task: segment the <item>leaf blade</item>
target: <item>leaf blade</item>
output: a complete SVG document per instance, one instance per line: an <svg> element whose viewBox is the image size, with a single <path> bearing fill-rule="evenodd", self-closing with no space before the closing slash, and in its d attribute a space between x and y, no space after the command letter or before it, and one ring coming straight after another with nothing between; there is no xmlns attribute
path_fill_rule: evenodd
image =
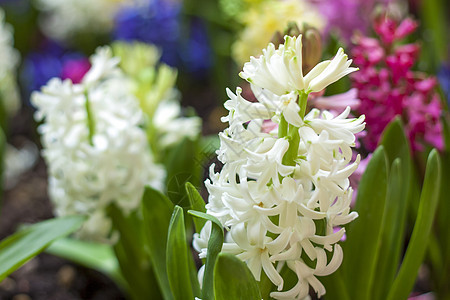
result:
<svg viewBox="0 0 450 300"><path fill-rule="evenodd" d="M189 266L188 261L188 251L186 243L186 237L184 223L184 217L182 208L179 206L175 206L169 226L166 253L166 261L169 284L175 300L192 300L194 297L190 280Z"/></svg>
<svg viewBox="0 0 450 300"><path fill-rule="evenodd" d="M55 240L71 233L78 229L85 220L85 216L68 216L70 217L65 217L47 220L30 226L21 230L6 238L0 242L0 281L7 277L11 273L31 258L41 252Z"/></svg>
<svg viewBox="0 0 450 300"><path fill-rule="evenodd" d="M427 165L424 182L421 195L418 213L411 238L409 243L400 269L389 292L387 299L391 300L398 299L406 299L414 284L416 276L411 276L413 273L417 275L420 265L423 260L427 247L429 234L430 234L439 198L439 194L441 181L441 167L439 155L434 148L430 153L428 157Z"/></svg>
<svg viewBox="0 0 450 300"><path fill-rule="evenodd" d="M224 236L223 228L219 220L213 216L207 214L202 212L194 211L191 210L187 212L196 217L211 221L212 225L210 238L208 242L208 247L205 268L203 279L202 290L202 297L206 300L215 300L214 291L214 267L216 263L216 260L222 248Z"/></svg>
<svg viewBox="0 0 450 300"><path fill-rule="evenodd" d="M196 211L203 212L201 213L206 213L205 202L201 196L196 188L190 182L186 182L185 187L190 203L190 209ZM198 234L199 233L207 221L202 218L194 218L193 220L194 222L195 230Z"/></svg>
<svg viewBox="0 0 450 300"><path fill-rule="evenodd" d="M228 300L232 299L238 300L240 299L245 300L260 300L261 297L257 283L246 264L232 254L221 253L218 257L214 270L214 292L217 300Z"/></svg>
<svg viewBox="0 0 450 300"><path fill-rule="evenodd" d="M169 283L166 265L166 247L169 226L174 206L170 200L164 195L158 191L150 187L146 187L144 193L142 201L142 207L144 226L145 242L147 246L154 271L164 299L168 300L173 298Z"/></svg>
<svg viewBox="0 0 450 300"><path fill-rule="evenodd" d="M372 158L368 165L366 170L362 177L358 188L358 192L355 209L360 216L350 224L346 240L343 246L347 259L344 259L342 268L345 278L348 294L353 299L370 299L370 295L371 287L374 281L374 277L381 235L381 228L386 199L387 181L388 172L387 168L386 155L383 146L379 146L374 153ZM355 278L354 274L359 274Z"/></svg>

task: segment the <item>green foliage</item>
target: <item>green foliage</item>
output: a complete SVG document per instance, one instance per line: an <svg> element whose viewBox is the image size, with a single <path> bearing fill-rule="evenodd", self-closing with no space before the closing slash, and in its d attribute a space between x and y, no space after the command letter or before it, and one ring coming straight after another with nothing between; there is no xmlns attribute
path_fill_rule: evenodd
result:
<svg viewBox="0 0 450 300"><path fill-rule="evenodd" d="M188 195L189 200L190 204L190 208L195 211L206 213L205 203L203 199L196 188L189 182L187 182L185 186L187 195ZM200 232L206 222L207 221L203 218L199 217L200 218L195 218L193 219L195 227L195 231L198 233Z"/></svg>
<svg viewBox="0 0 450 300"><path fill-rule="evenodd" d="M202 287L203 287L202 296L204 300L214 300L214 291L213 287L214 283L214 266L215 266L217 257L222 248L224 238L224 234L222 226L220 222L215 217L201 212L191 210L188 212L192 215L202 219L211 221L212 225L211 234L208 243L207 255Z"/></svg>
<svg viewBox="0 0 450 300"><path fill-rule="evenodd" d="M158 299L162 298L160 290L147 253L144 246L145 242L145 238L142 223L142 219L136 210L128 215L124 215L120 209L116 205L111 205L109 209L109 214L112 220L114 229L120 234L120 238L114 246L114 251L119 263L121 271L129 286L128 292L133 299L143 299L147 298Z"/></svg>
<svg viewBox="0 0 450 300"><path fill-rule="evenodd" d="M166 263L166 250L165 246L167 241L169 225L174 206L169 199L158 191L148 187L146 187L143 197L142 205L143 217L143 225L146 238L145 242L149 252L149 256L151 260L155 274L165 300L174 299L171 291L167 274Z"/></svg>
<svg viewBox="0 0 450 300"><path fill-rule="evenodd" d="M428 243L429 236L431 232L433 222L435 213L439 198L441 179L441 168L439 156L436 150L432 150L428 158L426 172L420 200L419 208L413 232L400 269L396 278L391 288L387 299L391 300L398 299L406 299L408 296L414 284L416 275L423 260Z"/></svg>
<svg viewBox="0 0 450 300"><path fill-rule="evenodd" d="M344 261L340 269L332 275L321 279L327 289L326 298L335 299L365 299L369 300L392 299L406 299L412 290L419 268L423 261L425 252L429 244L434 216L440 195L441 187L441 173L445 175L446 166L442 167L439 156L436 150L432 150L428 158L426 172L417 213L413 218L414 229L402 261L407 214L415 199L414 180L414 171L408 141L404 133L400 119L395 119L384 131L380 146L375 152L360 182L355 210L359 213L359 218L350 224L346 240L343 245L345 256ZM443 261L443 256L438 252L438 261Z"/></svg>
<svg viewBox="0 0 450 300"><path fill-rule="evenodd" d="M188 250L186 242L186 235L185 231L183 210L180 206L175 206L169 226L166 250L166 260L167 272L169 283L174 299L179 300L185 299L190 300L194 299L194 294L195 288L193 289L192 285L198 284L198 282L191 282L190 269L191 266L188 261Z"/></svg>
<svg viewBox="0 0 450 300"><path fill-rule="evenodd" d="M426 47L422 47L421 60L421 67L427 71L433 73L437 71L441 63L446 60L448 51L448 44L450 41L448 34L449 23L445 12L447 12L447 16L450 8L448 1L444 0L434 0L430 1L424 1L420 2L420 10L418 11L422 20L421 26L422 30L423 40L427 41Z"/></svg>
<svg viewBox="0 0 450 300"><path fill-rule="evenodd" d="M221 253L218 257L214 270L214 284L215 300L260 300L261 296L256 281L245 263L233 255L229 254Z"/></svg>
<svg viewBox="0 0 450 300"><path fill-rule="evenodd" d="M359 184L355 209L360 216L350 224L347 235L348 239L343 246L346 259L344 259L342 267L348 290L351 299L370 299L371 288L374 283L376 266L382 234L382 224L385 207L388 174L385 150L382 146L375 151Z"/></svg>
<svg viewBox="0 0 450 300"><path fill-rule="evenodd" d="M61 257L79 264L85 267L97 270L112 278L119 286L126 288L126 283L120 271L119 264L111 245L97 243L84 241L72 238L61 238L52 243L45 251L53 255Z"/></svg>
<svg viewBox="0 0 450 300"><path fill-rule="evenodd" d="M171 148L165 157L164 164L167 171L167 177L166 181L167 189L167 194L170 200L176 205L178 205L184 208L188 208L190 204L185 192L185 186L186 182L190 182L196 185L199 181L200 166L197 159L198 153L198 141L192 141L186 138L184 140L173 148Z"/></svg>
<svg viewBox="0 0 450 300"><path fill-rule="evenodd" d="M450 152L447 151L442 155L441 160L442 162L441 167L442 177L441 182L440 197L436 216L437 222L435 223L436 231L434 238L436 242L437 251L439 256L439 259L432 267L435 278L434 279L435 290L438 296L438 299L450 299L450 286L448 283L450 280L450 255L447 254L450 253L450 226L448 226L448 220L450 220L450 203L449 199L450 191L450 169Z"/></svg>
<svg viewBox="0 0 450 300"><path fill-rule="evenodd" d="M402 183L406 178L401 176L401 168L402 166L400 158L396 158L393 163L390 171L388 184L387 199L385 205L385 212L383 218L382 234L379 253L380 258L377 263L375 278L383 278L383 280L378 280L374 286L371 292L373 299L386 299L387 293L394 279L400 259L402 255L405 225L406 224L407 200L405 190L406 184Z"/></svg>
<svg viewBox="0 0 450 300"><path fill-rule="evenodd" d="M0 242L0 281L1 281L31 258L35 256L41 252L55 240L65 236L73 232L79 228L85 220L85 216L71 216L67 217L52 219L35 224L20 230Z"/></svg>

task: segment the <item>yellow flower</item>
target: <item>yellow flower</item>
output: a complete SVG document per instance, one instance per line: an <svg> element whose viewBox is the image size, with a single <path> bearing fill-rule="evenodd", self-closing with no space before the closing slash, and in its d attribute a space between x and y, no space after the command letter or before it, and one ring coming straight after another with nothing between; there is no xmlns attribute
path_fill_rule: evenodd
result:
<svg viewBox="0 0 450 300"><path fill-rule="evenodd" d="M234 59L240 66L247 61L250 56L258 56L263 53L260 51L270 42L274 34L278 31L283 32L286 28L289 22L295 22L301 28L305 23L313 27L320 29L324 28L324 21L318 12L304 1L298 0L279 1L275 0L263 1L252 1L248 0L248 2L256 2L253 6L241 15L241 20L245 27L240 34L239 38L232 47L232 55Z"/></svg>

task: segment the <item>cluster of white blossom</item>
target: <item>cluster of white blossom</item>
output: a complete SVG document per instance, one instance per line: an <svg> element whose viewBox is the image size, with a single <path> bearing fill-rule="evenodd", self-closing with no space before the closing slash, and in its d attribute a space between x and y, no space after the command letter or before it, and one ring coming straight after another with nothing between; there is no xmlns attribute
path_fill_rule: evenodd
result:
<svg viewBox="0 0 450 300"><path fill-rule="evenodd" d="M112 29L114 17L121 3L129 0L41 0L35 0L38 9L44 12L44 14L39 21L44 32L49 36L58 40L69 40L75 34L81 32L87 32L106 33Z"/></svg>
<svg viewBox="0 0 450 300"><path fill-rule="evenodd" d="M32 96L32 102L38 109L35 115L37 121L46 120L39 128L44 149L43 154L48 164L49 176L49 192L57 215L86 214L90 217L78 234L84 238L99 240L107 240L111 230L111 225L105 210L108 205L115 203L126 213L136 208L139 204L144 190L144 186L148 184L161 190L165 175L161 166L154 163L145 130L141 126L145 116L139 106L139 102L131 91L130 81L118 67L119 59L113 56L110 47L101 47L91 59L92 66L80 84L74 84L69 80L62 81L57 78L51 79L41 92L35 92Z"/></svg>
<svg viewBox="0 0 450 300"><path fill-rule="evenodd" d="M240 75L250 83L258 102L249 102L242 97L240 88L234 93L227 89L229 100L224 104L229 114L221 120L229 123L229 127L219 134L221 142L218 157L223 164L221 171L216 173L213 164L210 169L210 178L205 183L209 193L207 213L216 217L229 232L221 251L232 253L246 262L254 277L259 281L262 269L278 290L270 295L276 299L304 299L308 294L310 285L320 297L325 293L325 288L316 277L329 275L339 267L343 258L342 248L338 244L346 229L334 230L339 226L345 225L357 217L357 212L349 212L352 193L348 178L357 168L360 158L352 162L352 148L355 144L355 134L364 129L364 116L354 119L348 119L350 107L337 117L326 111L314 109L305 115L306 100L309 92L317 92L356 69L349 67L351 63L341 48L331 61L321 62L306 75L302 75L302 47L301 38L285 36L285 44L276 49L272 43L263 51L263 55L246 63ZM202 258L206 256L211 227L209 221L199 234L194 235L194 246ZM290 290L284 290L284 280L280 273L286 266L296 274L298 281ZM327 252L331 253L331 259L327 259Z"/></svg>

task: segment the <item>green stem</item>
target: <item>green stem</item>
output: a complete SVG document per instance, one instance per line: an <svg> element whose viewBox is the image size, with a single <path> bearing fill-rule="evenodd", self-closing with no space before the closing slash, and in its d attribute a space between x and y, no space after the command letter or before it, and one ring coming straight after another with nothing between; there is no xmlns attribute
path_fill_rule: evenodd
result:
<svg viewBox="0 0 450 300"><path fill-rule="evenodd" d="M299 115L303 120L306 112L307 105L307 101L309 93L302 90L302 91L299 92L299 104L300 108Z"/></svg>
<svg viewBox="0 0 450 300"><path fill-rule="evenodd" d="M280 123L279 122L278 133L278 138L282 138L287 136L288 132L288 124L283 115L284 114L281 114Z"/></svg>
<svg viewBox="0 0 450 300"><path fill-rule="evenodd" d="M89 101L88 93L89 92L85 91L85 99L86 99L85 103L85 107L87 115L87 120L89 132L89 142L92 146L93 144L93 137L95 133L95 124Z"/></svg>

